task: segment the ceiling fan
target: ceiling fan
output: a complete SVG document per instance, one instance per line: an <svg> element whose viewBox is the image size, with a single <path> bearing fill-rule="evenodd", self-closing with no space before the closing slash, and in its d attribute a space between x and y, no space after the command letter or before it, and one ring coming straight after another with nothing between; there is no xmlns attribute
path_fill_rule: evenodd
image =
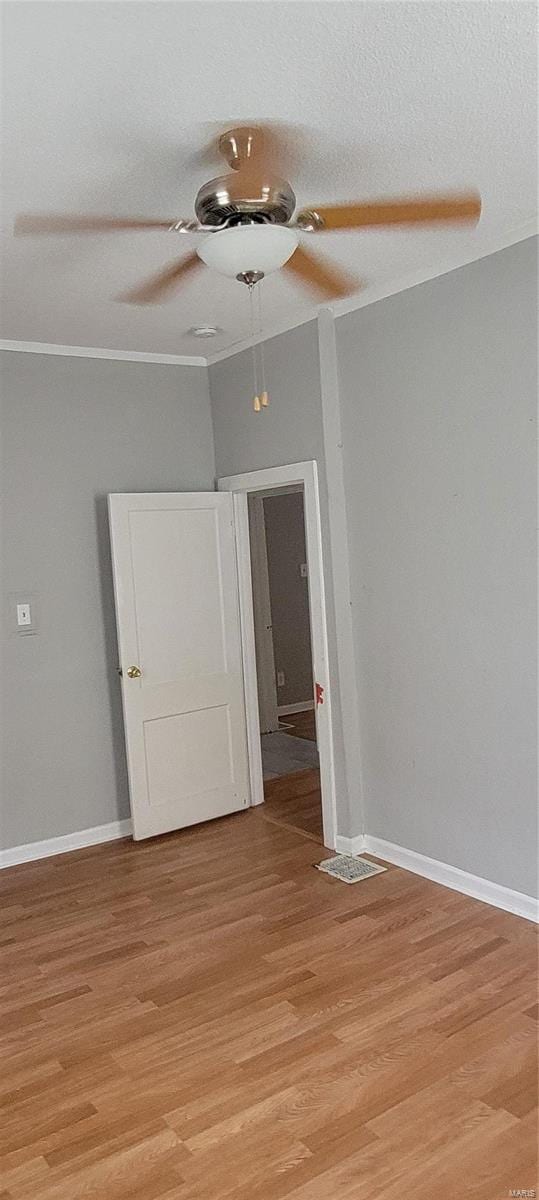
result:
<svg viewBox="0 0 539 1200"><path fill-rule="evenodd" d="M359 280L300 245L300 234L322 234L326 231L356 230L377 226L478 222L482 204L478 193L447 195L303 208L296 212L296 197L289 182L274 174L271 168L280 151L280 136L267 127L243 126L226 131L218 138L218 147L231 171L202 185L195 199L195 218L150 219L131 217L80 215L20 215L15 222L16 235L96 233L160 229L183 235L204 235L196 251L164 268L149 280L119 298L135 305L166 301L187 278L204 264L251 287L269 273L282 268L320 299L333 300L347 296L359 288Z"/></svg>

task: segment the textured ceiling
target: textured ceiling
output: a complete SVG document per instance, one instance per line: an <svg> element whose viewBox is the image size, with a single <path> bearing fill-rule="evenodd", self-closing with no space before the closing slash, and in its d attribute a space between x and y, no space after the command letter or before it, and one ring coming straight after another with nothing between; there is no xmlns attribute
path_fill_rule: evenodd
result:
<svg viewBox="0 0 539 1200"><path fill-rule="evenodd" d="M191 248L196 239L159 232L105 236L13 240L10 227L16 211L40 210L148 215L190 215L197 188L221 168L199 152L214 130L234 122L268 119L298 127L300 148L288 171L300 204L477 186L484 197L484 215L477 230L447 229L328 234L307 242L362 276L362 303L422 276L436 275L529 232L536 210L536 71L535 5L531 3L465 2L319 3L223 2L10 3L4 5L3 133L3 339L181 355L224 351L248 334L247 294L241 286L206 269L169 304L144 310L115 303L112 297ZM268 334L307 319L314 312L313 301L279 273L264 282L264 324ZM223 335L202 344L185 331L202 322L222 326Z"/></svg>

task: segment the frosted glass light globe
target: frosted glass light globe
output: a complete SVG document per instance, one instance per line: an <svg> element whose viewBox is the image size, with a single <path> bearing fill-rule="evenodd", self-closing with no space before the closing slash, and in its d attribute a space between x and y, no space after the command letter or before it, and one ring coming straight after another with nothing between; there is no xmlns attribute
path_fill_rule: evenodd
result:
<svg viewBox="0 0 539 1200"><path fill-rule="evenodd" d="M261 272L266 275L277 270L285 264L297 248L299 239L295 231L283 226L267 224L252 224L226 228L207 236L197 248L198 255L208 266L225 275L234 278L239 274L250 271Z"/></svg>

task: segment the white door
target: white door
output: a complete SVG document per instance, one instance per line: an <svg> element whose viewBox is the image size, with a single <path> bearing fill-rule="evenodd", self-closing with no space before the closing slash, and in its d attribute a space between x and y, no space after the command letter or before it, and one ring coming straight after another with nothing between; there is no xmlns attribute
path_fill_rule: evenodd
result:
<svg viewBox="0 0 539 1200"><path fill-rule="evenodd" d="M134 837L140 839L215 818L249 805L248 767L232 495L221 493L138 493L109 495L109 508L129 780Z"/></svg>

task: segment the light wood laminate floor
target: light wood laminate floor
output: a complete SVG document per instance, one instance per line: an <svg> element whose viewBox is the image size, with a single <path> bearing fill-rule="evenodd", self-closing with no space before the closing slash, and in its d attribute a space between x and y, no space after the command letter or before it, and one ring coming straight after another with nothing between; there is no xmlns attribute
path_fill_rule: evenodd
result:
<svg viewBox="0 0 539 1200"><path fill-rule="evenodd" d="M281 718L282 724L291 735L297 737L301 737L307 740L316 741L316 722L314 709L286 715Z"/></svg>
<svg viewBox="0 0 539 1200"><path fill-rule="evenodd" d="M350 888L312 869L324 852L312 839L278 827L255 810L147 843L121 842L7 870L0 875L3 912L1 991L1 1200L404 1200L505 1200L511 1188L536 1188L535 1160L536 1000L533 925L394 868Z"/></svg>
<svg viewBox="0 0 539 1200"><path fill-rule="evenodd" d="M323 843L323 832L320 781L320 772L318 768L312 768L264 781L265 802L260 808L260 815L294 831L306 834L321 844Z"/></svg>

